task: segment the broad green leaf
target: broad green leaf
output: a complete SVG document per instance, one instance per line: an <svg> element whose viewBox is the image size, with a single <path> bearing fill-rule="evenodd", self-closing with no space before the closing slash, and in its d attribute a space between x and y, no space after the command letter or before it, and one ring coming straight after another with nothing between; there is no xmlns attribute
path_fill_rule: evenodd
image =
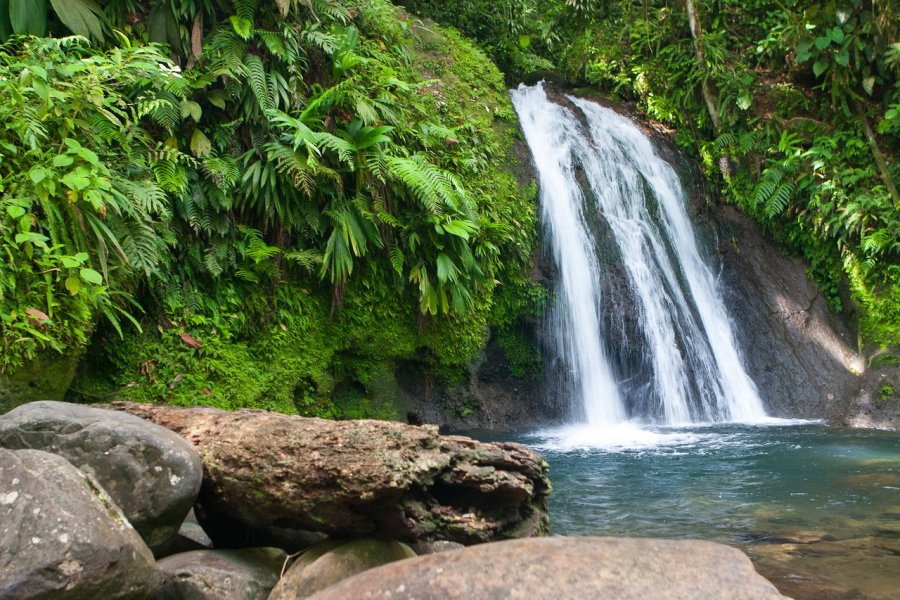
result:
<svg viewBox="0 0 900 600"><path fill-rule="evenodd" d="M79 279L73 276L68 276L65 281L65 286L69 293L74 296L78 294L81 288L81 283Z"/></svg>
<svg viewBox="0 0 900 600"><path fill-rule="evenodd" d="M87 188L90 184L90 178L80 175L73 171L68 173L59 180L70 189L77 191L81 191Z"/></svg>
<svg viewBox="0 0 900 600"><path fill-rule="evenodd" d="M463 239L468 240L470 236L469 235L469 231L462 223L458 221L453 222L448 224L444 224L443 228L445 232Z"/></svg>
<svg viewBox="0 0 900 600"><path fill-rule="evenodd" d="M199 122L202 115L202 107L196 102L188 100L183 100L180 104L181 117L184 119L190 116L195 122Z"/></svg>
<svg viewBox="0 0 900 600"><path fill-rule="evenodd" d="M24 208L20 206L12 205L7 207L7 212L13 219L17 219L23 216L26 212Z"/></svg>
<svg viewBox="0 0 900 600"><path fill-rule="evenodd" d="M40 246L46 246L46 242L50 240L47 236L33 232L24 232L16 234L15 241L17 244L25 242L30 242Z"/></svg>
<svg viewBox="0 0 900 600"><path fill-rule="evenodd" d="M211 91L207 95L207 101L214 106L223 110L226 108L226 94L224 90L219 89Z"/></svg>
<svg viewBox="0 0 900 600"><path fill-rule="evenodd" d="M78 156L90 164L95 165L99 163L99 158L97 154L90 150L86 148L79 148L77 151Z"/></svg>
<svg viewBox="0 0 900 600"><path fill-rule="evenodd" d="M48 172L45 168L37 167L33 168L29 171L29 176L33 183L37 184L46 179L48 175Z"/></svg>
<svg viewBox="0 0 900 600"><path fill-rule="evenodd" d="M862 83L863 88L868 95L872 95L874 88L875 80L875 76L871 76L864 79Z"/></svg>
<svg viewBox="0 0 900 600"><path fill-rule="evenodd" d="M14 33L38 36L43 36L47 30L47 14L48 10L46 0L9 0L9 14L11 27Z"/></svg>
<svg viewBox="0 0 900 600"><path fill-rule="evenodd" d="M83 264L84 260L79 258L79 256L65 256L61 257L62 259L63 266L67 268L77 268Z"/></svg>
<svg viewBox="0 0 900 600"><path fill-rule="evenodd" d="M846 67L849 65L849 53L846 49L842 49L835 57L835 61L840 65Z"/></svg>
<svg viewBox="0 0 900 600"><path fill-rule="evenodd" d="M73 33L96 40L103 40L103 9L92 0L49 0L60 21Z"/></svg>
<svg viewBox="0 0 900 600"><path fill-rule="evenodd" d="M89 283L100 285L103 283L103 279L100 273L90 268L81 268L79 274L81 279Z"/></svg>
<svg viewBox="0 0 900 600"><path fill-rule="evenodd" d="M820 36L815 39L815 44L816 48L820 50L824 50L831 42L830 37Z"/></svg>
<svg viewBox="0 0 900 600"><path fill-rule="evenodd" d="M737 105L741 110L745 110L749 109L752 104L752 97L750 93L745 93L738 97L737 102L736 100Z"/></svg>
<svg viewBox="0 0 900 600"><path fill-rule="evenodd" d="M438 280L442 283L455 280L456 278L457 268L451 259L445 253L439 253L436 263Z"/></svg>
<svg viewBox="0 0 900 600"><path fill-rule="evenodd" d="M828 64L825 60L820 59L815 62L813 66L813 72L817 77L824 73L827 68Z"/></svg>
<svg viewBox="0 0 900 600"><path fill-rule="evenodd" d="M100 211L103 204L103 196L95 189L88 189L84 194L84 200L88 202L95 210Z"/></svg>
<svg viewBox="0 0 900 600"><path fill-rule="evenodd" d="M841 44L844 39L844 33L841 28L836 26L832 28L830 32L830 36L831 40L837 44Z"/></svg>
<svg viewBox="0 0 900 600"><path fill-rule="evenodd" d="M199 128L195 128L190 141L190 148L192 153L197 157L201 157L209 155L211 151L211 144L208 138Z"/></svg>
<svg viewBox="0 0 900 600"><path fill-rule="evenodd" d="M58 155L52 159L52 165L57 168L65 167L69 166L73 164L74 160L70 155L64 154L62 155Z"/></svg>

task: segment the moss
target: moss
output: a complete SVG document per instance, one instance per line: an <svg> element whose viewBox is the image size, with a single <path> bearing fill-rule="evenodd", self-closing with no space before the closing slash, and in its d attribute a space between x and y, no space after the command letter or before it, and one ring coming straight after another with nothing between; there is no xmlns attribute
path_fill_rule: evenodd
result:
<svg viewBox="0 0 900 600"><path fill-rule="evenodd" d="M62 400L73 379L80 356L76 353L61 355L51 351L41 354L10 373L0 375L0 413L4 413L19 405L36 400Z"/></svg>
<svg viewBox="0 0 900 600"><path fill-rule="evenodd" d="M121 340L108 332L97 334L69 398L77 400L120 399L190 406L207 405L230 410L249 407L328 418L400 418L412 408L401 404L396 374L400 364L417 363L434 378L460 383L466 376L464 368L483 347L492 322L513 322L523 310L529 311L534 290L528 279L537 226L534 185L519 185L524 178L513 150L518 134L515 115L501 74L483 53L453 30L416 22L405 28L406 15L381 0L360 1L356 23L366 43L399 48L408 56L401 79L425 81L411 110L420 111L423 122L438 122L463 131L477 143L474 157L471 148L441 148L442 165L454 171L478 206L484 230L502 233L478 242L483 252L499 254L487 283L473 292L472 307L463 315L424 318L419 315L417 291L388 269L380 269L375 261L360 266L347 285L340 310L332 313L332 289L311 273L291 273L273 289L224 280L200 292L191 307L162 307L163 317L144 321L144 333ZM185 334L201 343L197 349L182 341ZM490 239L502 246L491 250Z"/></svg>
<svg viewBox="0 0 900 600"><path fill-rule="evenodd" d="M895 393L893 385L888 384L884 384L880 389L877 397L875 401L876 406L880 407L884 407L893 402Z"/></svg>

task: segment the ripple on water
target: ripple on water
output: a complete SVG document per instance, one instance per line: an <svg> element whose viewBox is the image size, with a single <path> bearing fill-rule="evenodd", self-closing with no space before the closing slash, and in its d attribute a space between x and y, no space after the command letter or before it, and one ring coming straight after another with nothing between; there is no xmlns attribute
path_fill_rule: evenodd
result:
<svg viewBox="0 0 900 600"><path fill-rule="evenodd" d="M601 430L572 426L533 432L517 438L543 453L549 461L554 489L550 502L552 531L569 535L611 535L702 538L737 545L749 554L760 571L796 599L843 598L900 599L900 433L832 430L810 422L772 421L751 426L718 424L686 427L653 427L631 422Z"/></svg>

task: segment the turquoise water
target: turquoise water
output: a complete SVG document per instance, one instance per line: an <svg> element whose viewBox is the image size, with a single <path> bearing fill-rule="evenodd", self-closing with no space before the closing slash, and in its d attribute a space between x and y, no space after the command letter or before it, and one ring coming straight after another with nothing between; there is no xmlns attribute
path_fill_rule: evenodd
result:
<svg viewBox="0 0 900 600"><path fill-rule="evenodd" d="M805 424L789 426L724 426L642 429L626 425L603 434L569 429L520 435L513 438L541 452L549 461L554 489L550 499L551 533L575 535L651 536L673 538L702 538L738 546L751 556L759 571L794 598L900 598L900 434L892 432L841 430Z"/></svg>

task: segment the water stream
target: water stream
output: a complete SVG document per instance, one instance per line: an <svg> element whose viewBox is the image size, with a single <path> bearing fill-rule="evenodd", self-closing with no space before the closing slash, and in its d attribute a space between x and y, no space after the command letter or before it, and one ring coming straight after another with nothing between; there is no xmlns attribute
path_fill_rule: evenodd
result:
<svg viewBox="0 0 900 600"><path fill-rule="evenodd" d="M547 323L555 344L553 362L559 381L552 393L571 400L570 423L564 427L508 437L535 447L547 457L555 490L551 497L551 531L569 535L619 535L709 539L743 547L759 570L787 594L799 599L900 598L900 437L895 433L833 430L816 423L768 419L754 382L748 376L712 269L702 252L688 214L688 203L676 172L657 153L651 140L630 120L596 103L568 96L550 99L541 85L520 87L511 94L539 174L541 213L548 243L558 270L558 290ZM627 336L626 317L637 323L637 358L619 350Z"/></svg>
<svg viewBox="0 0 900 600"><path fill-rule="evenodd" d="M563 376L558 394L572 399L574 420L597 432L636 417L663 424L732 421L748 422L766 418L763 404L751 379L746 374L714 275L702 256L687 211L687 202L679 178L671 166L657 154L650 139L630 120L596 103L568 96L564 106L550 100L541 84L512 91L512 98L539 174L542 219L559 273L558 302L550 316ZM628 365L618 362L608 345L611 335L602 325L608 309L637 311L644 347L637 372L626 377ZM600 260L623 267L632 304L615 297L604 302L601 283L608 270L601 268ZM598 231L611 236L614 243L602 253L596 237Z"/></svg>

